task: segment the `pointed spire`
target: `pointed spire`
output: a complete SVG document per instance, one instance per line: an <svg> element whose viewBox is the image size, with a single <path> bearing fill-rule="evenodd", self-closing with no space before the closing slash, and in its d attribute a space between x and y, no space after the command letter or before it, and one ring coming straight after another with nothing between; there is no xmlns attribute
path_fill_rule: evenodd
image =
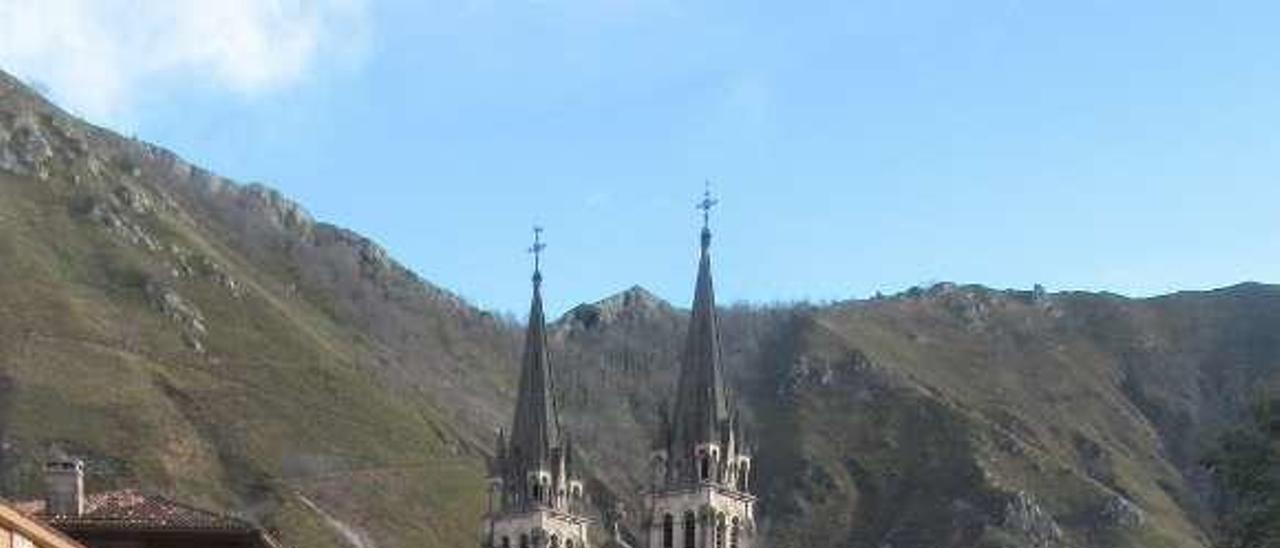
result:
<svg viewBox="0 0 1280 548"><path fill-rule="evenodd" d="M533 277L533 293L527 328L515 418L510 440L511 448L508 458L527 471L548 468L553 448L559 447L561 439L560 427L554 397L554 388L547 348L545 319L543 311L541 292L542 275L540 269L540 255L546 246L541 240L542 227L535 227L535 241L529 251L535 255L535 265Z"/></svg>
<svg viewBox="0 0 1280 548"><path fill-rule="evenodd" d="M672 450L686 453L701 443L718 443L720 439L719 430L729 415L721 362L721 353L710 260L710 244L709 211L719 202L711 197L709 187L697 207L703 211L704 225L701 236L701 251L693 304L682 363L672 425Z"/></svg>

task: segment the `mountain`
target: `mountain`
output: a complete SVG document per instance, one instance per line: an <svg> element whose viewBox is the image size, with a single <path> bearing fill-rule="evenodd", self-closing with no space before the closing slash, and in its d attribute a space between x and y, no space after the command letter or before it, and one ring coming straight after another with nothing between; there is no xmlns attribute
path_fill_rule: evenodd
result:
<svg viewBox="0 0 1280 548"><path fill-rule="evenodd" d="M188 164L165 150L79 122L6 76L0 79L0 421L4 441L0 475L9 498L39 497L39 466L52 447L89 459L89 490L135 484L255 518L296 546L341 546L352 532L371 546L462 545L472 542L482 501L483 456L475 447L488 445L488 433L509 414L518 339L512 327L412 275L369 240L343 229L316 222L299 206L261 185L240 185Z"/></svg>
<svg viewBox="0 0 1280 548"><path fill-rule="evenodd" d="M1102 294L991 290L982 287L942 284L892 297L820 307L736 308L722 311L727 369L756 428L757 465L766 532L772 546L1152 546L1210 546L1212 486L1199 463L1223 427L1240 419L1257 396L1274 385L1280 360L1280 288L1256 284L1137 300ZM580 444L597 462L623 462L609 478L620 493L640 490L655 407L674 381L670 367L684 323L679 310L635 321L647 304L633 314L615 310L617 321L569 331L561 353L572 371L566 399L570 424L591 436ZM573 311L561 323L582 324ZM602 409L612 414L597 422Z"/></svg>
<svg viewBox="0 0 1280 548"><path fill-rule="evenodd" d="M13 500L40 496L40 462L54 449L88 458L90 491L133 485L254 519L294 546L472 546L484 507L483 465L496 429L511 420L521 329L412 274L372 241L350 231L313 220L302 207L261 184L239 184L188 164L168 151L83 123L0 72L0 490ZM1216 433L1243 415L1258 393L1274 384L1280 360L1280 287L1253 284L1139 300L1104 294L1012 291L942 284L889 297L819 306L735 307L720 311L727 373L757 446L756 483L768 546L951 547L1202 547L1210 545L1212 484L1197 464ZM636 535L656 415L672 391L687 313L637 286L612 297L574 308L550 328L562 416L588 471L590 497L603 509L620 500L630 508L629 531Z"/></svg>

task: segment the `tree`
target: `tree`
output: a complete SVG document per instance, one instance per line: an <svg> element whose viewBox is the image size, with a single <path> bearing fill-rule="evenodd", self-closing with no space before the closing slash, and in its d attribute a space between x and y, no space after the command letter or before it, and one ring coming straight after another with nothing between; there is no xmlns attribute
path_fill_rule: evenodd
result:
<svg viewBox="0 0 1280 548"><path fill-rule="evenodd" d="M1273 404L1269 399L1255 408L1252 420L1223 434L1215 451L1203 462L1214 478L1220 491L1220 499L1216 503L1219 519L1220 543L1223 548L1280 548L1280 434L1280 420L1271 413Z"/></svg>

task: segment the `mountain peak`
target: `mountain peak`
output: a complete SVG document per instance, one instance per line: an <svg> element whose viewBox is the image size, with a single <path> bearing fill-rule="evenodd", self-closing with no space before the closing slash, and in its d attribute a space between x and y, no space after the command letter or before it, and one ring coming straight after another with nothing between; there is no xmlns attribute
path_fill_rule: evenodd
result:
<svg viewBox="0 0 1280 548"><path fill-rule="evenodd" d="M572 329L594 330L621 322L630 322L652 318L659 315L673 314L675 310L669 303L639 285L633 285L632 287L593 303L586 303L579 305L568 312L557 322L568 326Z"/></svg>

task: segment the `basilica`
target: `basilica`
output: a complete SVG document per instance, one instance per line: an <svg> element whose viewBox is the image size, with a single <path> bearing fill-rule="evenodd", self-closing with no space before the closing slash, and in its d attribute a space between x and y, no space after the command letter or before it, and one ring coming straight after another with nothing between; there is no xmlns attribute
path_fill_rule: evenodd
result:
<svg viewBox="0 0 1280 548"><path fill-rule="evenodd" d="M752 460L740 419L725 385L710 258L711 234L708 215L715 202L708 193L699 205L704 219L694 299L686 339L680 361L675 403L654 437L649 479L638 535L647 548L753 548L758 546L754 496L751 492ZM489 506L481 535L482 548L590 548L590 525L582 482L575 467L570 439L559 423L541 294L540 229L535 229L533 293L526 335L515 414L509 435L500 432L494 459L490 463ZM604 548L628 547L615 523Z"/></svg>

